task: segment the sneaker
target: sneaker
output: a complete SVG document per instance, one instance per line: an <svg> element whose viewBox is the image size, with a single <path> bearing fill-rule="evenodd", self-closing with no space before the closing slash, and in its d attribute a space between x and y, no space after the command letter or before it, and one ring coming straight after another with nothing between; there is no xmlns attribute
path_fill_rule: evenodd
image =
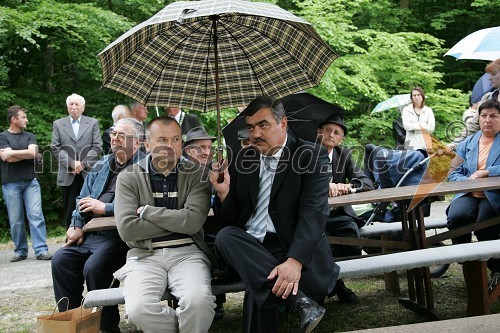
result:
<svg viewBox="0 0 500 333"><path fill-rule="evenodd" d="M492 272L488 287L488 292L492 292L499 283L500 285L500 272Z"/></svg>
<svg viewBox="0 0 500 333"><path fill-rule="evenodd" d="M27 256L25 255L21 255L16 253L10 260L10 262L16 262L21 261L27 258Z"/></svg>
<svg viewBox="0 0 500 333"><path fill-rule="evenodd" d="M47 250L46 252L44 252L37 256L36 257L37 260L51 260L52 256Z"/></svg>

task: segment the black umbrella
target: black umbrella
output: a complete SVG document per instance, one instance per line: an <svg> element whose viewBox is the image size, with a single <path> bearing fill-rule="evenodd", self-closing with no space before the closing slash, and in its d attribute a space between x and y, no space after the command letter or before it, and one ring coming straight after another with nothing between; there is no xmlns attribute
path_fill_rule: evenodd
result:
<svg viewBox="0 0 500 333"><path fill-rule="evenodd" d="M285 97L280 100L284 105L288 121L289 133L295 136L308 141L315 142L319 124L334 114L339 114L342 119L344 115L344 110L338 106L332 104L308 93L303 92L301 93L293 94ZM245 119L242 112L237 117L222 129L226 144L233 154L241 148L240 140L237 133L245 128Z"/></svg>
<svg viewBox="0 0 500 333"><path fill-rule="evenodd" d="M297 94L289 95L281 100L285 108L288 119L288 125L295 135L300 138L308 141L315 142L319 125L332 115L337 114L343 119L344 115L344 110L338 106L330 103L308 93L299 93Z"/></svg>

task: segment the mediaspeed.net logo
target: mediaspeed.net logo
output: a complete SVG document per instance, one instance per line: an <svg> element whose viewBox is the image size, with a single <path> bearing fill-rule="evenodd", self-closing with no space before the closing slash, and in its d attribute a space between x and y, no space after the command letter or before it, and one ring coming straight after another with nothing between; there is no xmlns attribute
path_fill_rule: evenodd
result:
<svg viewBox="0 0 500 333"><path fill-rule="evenodd" d="M424 174L410 203L409 210L411 210L417 206L423 200L441 183L447 180L448 175L455 170L463 163L463 159L453 151L446 147L446 144L441 141L431 134L422 129L422 133L424 138L429 156L428 157L428 162Z"/></svg>

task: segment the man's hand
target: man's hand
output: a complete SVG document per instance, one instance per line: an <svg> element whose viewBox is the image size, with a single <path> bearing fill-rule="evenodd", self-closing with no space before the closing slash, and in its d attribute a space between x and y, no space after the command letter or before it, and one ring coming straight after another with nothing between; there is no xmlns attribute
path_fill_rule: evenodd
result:
<svg viewBox="0 0 500 333"><path fill-rule="evenodd" d="M84 170L84 166L82 162L80 161L74 161L74 165L73 172L75 174L79 174Z"/></svg>
<svg viewBox="0 0 500 333"><path fill-rule="evenodd" d="M9 146L8 148L0 149L0 158L4 161L8 160L12 155L12 150Z"/></svg>
<svg viewBox="0 0 500 333"><path fill-rule="evenodd" d="M334 183L329 183L329 197L333 197L350 193L351 185L352 184Z"/></svg>
<svg viewBox="0 0 500 333"><path fill-rule="evenodd" d="M75 227L77 228L70 227L67 231L66 235L67 241L63 246L64 247L68 246L72 244L76 243L76 245L80 245L83 243L84 239L84 234L81 228L79 227Z"/></svg>
<svg viewBox="0 0 500 333"><path fill-rule="evenodd" d="M78 205L79 203L79 210L84 213L91 212L102 215L105 214L105 203L102 202L97 199L86 197L80 199Z"/></svg>
<svg viewBox="0 0 500 333"><path fill-rule="evenodd" d="M221 202L223 202L229 192L230 184L230 178L228 170L227 160L223 162L222 166L219 165L219 163L212 163L212 169L210 172L210 180ZM221 170L223 170L224 179L222 183L219 183L218 180Z"/></svg>
<svg viewBox="0 0 500 333"><path fill-rule="evenodd" d="M469 178L470 179L476 179L489 177L489 173L488 170L478 170L472 174Z"/></svg>
<svg viewBox="0 0 500 333"><path fill-rule="evenodd" d="M293 295L297 295L299 287L299 282L301 277L302 263L294 258L289 257L285 262L277 266L272 270L267 278L268 280L272 280L277 277L276 281L272 289L272 291L277 297L281 297L285 300L291 292Z"/></svg>

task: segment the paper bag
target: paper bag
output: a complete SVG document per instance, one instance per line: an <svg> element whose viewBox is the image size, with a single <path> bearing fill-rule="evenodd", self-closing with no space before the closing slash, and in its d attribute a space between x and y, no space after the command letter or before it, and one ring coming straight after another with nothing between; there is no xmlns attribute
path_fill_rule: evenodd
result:
<svg viewBox="0 0 500 333"><path fill-rule="evenodd" d="M36 333L99 333L102 308L98 310L96 308L92 309L86 309L81 306L77 308L58 313L54 313L51 315L37 316L37 326Z"/></svg>

